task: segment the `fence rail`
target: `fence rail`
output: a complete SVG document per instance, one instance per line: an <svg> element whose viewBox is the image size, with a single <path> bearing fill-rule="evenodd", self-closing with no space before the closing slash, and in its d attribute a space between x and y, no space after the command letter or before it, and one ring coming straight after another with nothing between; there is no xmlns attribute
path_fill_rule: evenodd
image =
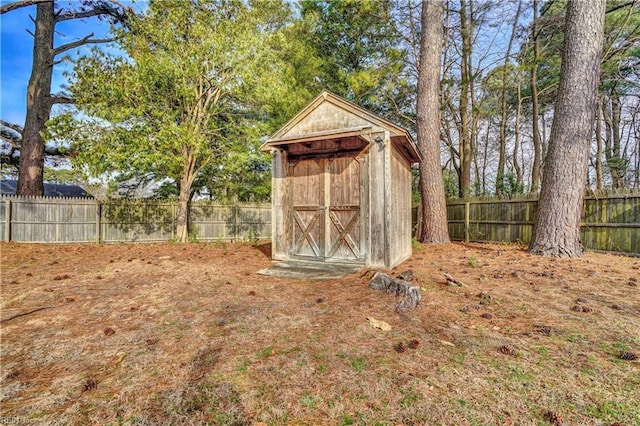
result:
<svg viewBox="0 0 640 426"><path fill-rule="evenodd" d="M83 198L5 197L0 198L0 241L40 242L152 242L169 241L175 238L177 203L156 201L122 200L104 202ZM448 228L451 240L529 243L532 234L534 216L537 199L505 200L451 201L447 203ZM640 193L585 198L581 229L582 241L586 249L640 254ZM190 209L190 239L202 241L270 239L271 235L271 205L221 205L198 201L192 203ZM417 208L414 208L414 224L417 217Z"/></svg>
<svg viewBox="0 0 640 426"><path fill-rule="evenodd" d="M176 203L155 201L123 200L104 202L83 198L13 197L1 197L0 203L0 241L52 243L91 242L155 242L170 241L175 238L176 219L178 209ZM221 205L204 202L192 202L190 208L190 239L202 241L268 239L271 233L271 205Z"/></svg>

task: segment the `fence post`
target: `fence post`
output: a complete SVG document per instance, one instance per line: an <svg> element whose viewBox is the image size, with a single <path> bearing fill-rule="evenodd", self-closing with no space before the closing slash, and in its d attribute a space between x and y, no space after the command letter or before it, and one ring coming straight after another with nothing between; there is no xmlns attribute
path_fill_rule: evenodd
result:
<svg viewBox="0 0 640 426"><path fill-rule="evenodd" d="M102 239L101 232L101 214L102 210L100 201L97 201L96 208L96 243L100 243Z"/></svg>
<svg viewBox="0 0 640 426"><path fill-rule="evenodd" d="M56 216L55 229L55 242L60 242L60 232L61 212L61 205L59 204L55 204L56 208L56 213L55 218Z"/></svg>
<svg viewBox="0 0 640 426"><path fill-rule="evenodd" d="M234 233L232 241L240 241L240 208L237 204L234 208L235 213L234 218Z"/></svg>
<svg viewBox="0 0 640 426"><path fill-rule="evenodd" d="M465 216L464 220L465 234L465 242L469 242L470 240L470 202L466 200L465 205Z"/></svg>
<svg viewBox="0 0 640 426"><path fill-rule="evenodd" d="M176 204L173 202L170 203L172 216L171 221L172 219L171 228L171 241L175 241L176 237Z"/></svg>
<svg viewBox="0 0 640 426"><path fill-rule="evenodd" d="M10 199L6 199L5 202L5 216L4 233L6 243L11 241L11 210L12 208Z"/></svg>

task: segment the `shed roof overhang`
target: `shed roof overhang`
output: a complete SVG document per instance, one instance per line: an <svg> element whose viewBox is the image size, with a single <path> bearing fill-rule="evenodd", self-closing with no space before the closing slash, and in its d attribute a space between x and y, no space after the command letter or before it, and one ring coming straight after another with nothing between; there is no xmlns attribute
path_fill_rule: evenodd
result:
<svg viewBox="0 0 640 426"><path fill-rule="evenodd" d="M339 153L350 153L355 154L361 152L370 144L373 139L367 136L371 134L371 126L357 127L309 133L301 135L278 137L267 140L260 148L264 151L268 151L274 148L284 150L292 157L315 156L334 156Z"/></svg>
<svg viewBox="0 0 640 426"><path fill-rule="evenodd" d="M267 153L274 148L283 150L294 156L321 154L329 154L339 152L362 150L373 142L379 142L372 133L372 126L364 126L341 129L268 139L260 148ZM407 159L411 163L421 162L422 158L408 134L391 134L391 141L396 147Z"/></svg>
<svg viewBox="0 0 640 426"><path fill-rule="evenodd" d="M287 136L279 138L274 138L268 139L262 147L264 151L268 151L271 147L275 147L295 143L300 143L336 139L340 139L350 137L361 137L371 133L371 126L363 126L357 127L325 131L292 136Z"/></svg>

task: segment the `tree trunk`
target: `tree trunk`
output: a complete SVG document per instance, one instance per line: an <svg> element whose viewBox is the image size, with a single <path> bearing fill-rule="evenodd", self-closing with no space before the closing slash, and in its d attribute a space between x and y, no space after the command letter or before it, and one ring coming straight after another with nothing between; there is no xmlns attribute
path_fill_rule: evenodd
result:
<svg viewBox="0 0 640 426"><path fill-rule="evenodd" d="M613 143L615 159L615 166L616 173L613 182L613 186L617 189L622 188L626 185L624 181L626 174L627 166L625 155L622 150L621 135L620 127L622 106L619 94L615 86L612 91L611 101L612 111L612 121Z"/></svg>
<svg viewBox="0 0 640 426"><path fill-rule="evenodd" d="M634 176L634 180L633 187L636 189L640 189L640 125L638 121L636 121L636 116L637 112L634 112L633 115L632 127L634 136L636 141L635 161L634 168L635 169Z"/></svg>
<svg viewBox="0 0 640 426"><path fill-rule="evenodd" d="M521 84L521 72L519 68L517 82L517 105L515 113L514 134L514 145L512 161L516 176L516 180L519 190L522 190L523 186L523 172L518 158L521 141L520 140L520 121L522 105Z"/></svg>
<svg viewBox="0 0 640 426"><path fill-rule="evenodd" d="M189 201L190 195L189 193L182 184L185 178L181 178L181 184L180 188L179 197L178 210L176 218L176 240L180 242L187 242L188 238L188 227Z"/></svg>
<svg viewBox="0 0 640 426"><path fill-rule="evenodd" d="M488 117L488 121L486 130L485 135L485 139L483 149L482 169L481 182L481 195L485 196L488 192L486 188L487 167L489 160L488 155L490 140L490 129L492 125L491 118L492 117ZM476 165L478 156L476 152Z"/></svg>
<svg viewBox="0 0 640 426"><path fill-rule="evenodd" d="M496 195L500 196L503 194L504 186L504 179L506 159L506 137L507 115L507 86L508 74L507 70L509 63L511 48L516 35L518 21L521 9L521 1L518 1L518 3L514 19L512 30L508 44L502 71L501 104L500 135L499 148L499 154L498 167L496 179Z"/></svg>
<svg viewBox="0 0 640 426"><path fill-rule="evenodd" d="M472 158L473 158L471 138L469 124L469 106L470 86L472 77L471 68L472 41L471 30L471 24L467 16L467 4L466 0L460 0L460 28L462 39L461 68L461 87L459 103L460 122L459 127L459 151L460 161L459 194L461 198L468 198L470 195Z"/></svg>
<svg viewBox="0 0 640 426"><path fill-rule="evenodd" d="M448 227L446 213L446 201L440 155L440 108L439 101L440 71L443 35L444 4L442 0L423 0L422 5L419 69L417 93L417 141L423 160L420 164L420 179L419 183L422 202L422 230L418 238L420 242L437 243L449 243Z"/></svg>
<svg viewBox="0 0 640 426"><path fill-rule="evenodd" d="M615 86L611 89L612 90L607 103L607 96L603 97L602 109L606 127L605 150L605 156L611 176L613 188L618 189L624 187L624 179L626 174L627 164L627 160L622 152L620 128L621 112L621 104L619 95Z"/></svg>
<svg viewBox="0 0 640 426"><path fill-rule="evenodd" d="M450 182L454 171L458 177L458 186L460 181L461 172L460 167L460 156L459 152L456 148L454 139L452 135L452 120L455 124L455 111L453 105L451 93L451 82L454 79L448 74L440 80L440 97L442 137L445 144L449 151L450 159L450 164L447 177ZM445 32L443 41L442 62L443 73L451 72L453 61L449 59L448 55L449 49L449 38ZM451 10L448 6L448 1L445 9L444 28L450 28L450 16ZM459 187L455 190L459 193Z"/></svg>
<svg viewBox="0 0 640 426"><path fill-rule="evenodd" d="M31 77L28 84L26 105L27 109L20 155L17 195L26 196L42 196L44 192L43 179L45 148L45 142L41 135L49 118L51 107L50 96L54 55L53 43L55 23L54 6L53 2L38 3L36 15L34 47Z"/></svg>
<svg viewBox="0 0 640 426"><path fill-rule="evenodd" d="M185 165L180 179L179 198L178 211L176 219L176 240L180 242L188 242L189 226L189 207L191 196L191 189L196 176L195 166L196 161L194 156L187 152L185 155Z"/></svg>
<svg viewBox="0 0 640 426"><path fill-rule="evenodd" d="M530 77L530 82L532 98L532 140L534 151L534 157L531 172L531 192L537 192L539 188L540 178L540 174L542 159L542 144L540 139L539 120L539 103L537 85L537 72L539 56L539 46L537 29L538 11L538 0L533 1L534 16L532 24L532 36L534 40L533 46L534 46L533 62Z"/></svg>
<svg viewBox="0 0 640 426"><path fill-rule="evenodd" d="M596 107L602 49L606 0L594 0L590 2L573 0L568 2L567 7L560 79L548 153L544 170L542 187L534 222L534 230L530 248L531 253L548 256L575 257L584 254L580 238L580 224L583 200Z"/></svg>
<svg viewBox="0 0 640 426"><path fill-rule="evenodd" d="M472 194L477 195L485 195L484 179L480 177L480 173L478 161L479 148L478 137L480 133L479 128L479 110L477 106L477 101L472 77L469 87L470 99L471 123L469 134L470 135L472 159L475 177ZM470 54L468 64L471 65L471 56ZM471 66L469 74L473 76L472 69ZM483 170L483 176L486 171L486 166ZM487 133L489 133L489 128L487 128Z"/></svg>
<svg viewBox="0 0 640 426"><path fill-rule="evenodd" d="M596 138L596 145L597 145L595 162L596 184L596 191L601 191L603 188L603 168L602 157L603 153L602 134L602 104L600 100L597 107L596 130L595 134Z"/></svg>

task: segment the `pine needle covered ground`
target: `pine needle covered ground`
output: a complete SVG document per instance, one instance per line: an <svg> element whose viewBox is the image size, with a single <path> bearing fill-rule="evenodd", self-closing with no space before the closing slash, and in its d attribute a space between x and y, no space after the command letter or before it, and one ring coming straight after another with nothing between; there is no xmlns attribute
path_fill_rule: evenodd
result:
<svg viewBox="0 0 640 426"><path fill-rule="evenodd" d="M414 424L640 424L640 361L634 359L640 352L640 259L590 253L579 259L551 259L528 255L520 246L464 244L416 247L413 257L390 274L412 269L415 284L422 288L422 304L406 317L395 313L395 297L369 289L365 271L334 281L297 281L256 275L256 271L269 265L268 245L206 244L29 245L1 244L2 290L0 301L2 421L30 420L40 424L313 424L409 425ZM373 327L367 317L387 322L393 328L387 332ZM463 284L449 284L444 272Z"/></svg>

